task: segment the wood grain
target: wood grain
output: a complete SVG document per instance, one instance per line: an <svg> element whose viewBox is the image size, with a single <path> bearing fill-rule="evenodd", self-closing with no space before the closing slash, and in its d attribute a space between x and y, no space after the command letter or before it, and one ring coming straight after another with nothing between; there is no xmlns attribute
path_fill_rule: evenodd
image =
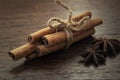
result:
<svg viewBox="0 0 120 80"><path fill-rule="evenodd" d="M49 55L30 61L32 62L27 62L23 59L17 62L15 62L9 57L7 52L27 42L27 36L31 33L36 31L46 26L46 23L49 18L55 16L63 18L67 18L69 13L62 8L54 3L54 0L0 0L0 52L0 80L34 80L32 79L39 80L72 80L93 79L104 79L102 80L109 79L120 80L120 55L113 59L107 59L107 62L105 66L101 66L97 68L92 67L86 67L81 64L77 63L81 60L80 55L90 44L94 39L93 37L88 38L79 42L74 45L68 50L58 51ZM115 38L120 40L120 16L119 18L120 12L120 0L112 0L114 1L106 0L96 0L98 1L92 0L65 0L65 2L71 6L74 12L74 14L78 14L87 11L91 11L93 15L93 17L98 17L102 18L104 22L103 23L100 27L96 27L96 32L95 37L101 37L105 36L109 38Z"/></svg>

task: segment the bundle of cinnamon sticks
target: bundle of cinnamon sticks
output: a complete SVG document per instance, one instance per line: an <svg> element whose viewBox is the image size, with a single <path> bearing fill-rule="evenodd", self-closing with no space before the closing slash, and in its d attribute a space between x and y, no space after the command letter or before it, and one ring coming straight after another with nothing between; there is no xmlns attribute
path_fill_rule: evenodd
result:
<svg viewBox="0 0 120 80"><path fill-rule="evenodd" d="M28 60L34 59L34 58L43 56L56 51L59 50L63 49L67 46L66 45L67 36L65 32L66 31L60 30L58 28L57 33L55 29L51 28L48 26L44 28L33 33L28 36L28 43L25 44L19 47L8 52L10 56L11 58L12 56L12 59L16 61L16 60L20 60L19 59L24 57ZM85 30L81 31L75 31L71 32L73 33L73 39L71 43L72 44L88 37L95 33L95 28L93 28L101 24L102 24L102 20L99 18L93 18L95 19L90 19L89 24L90 25L86 25L87 28ZM82 19L82 18L86 16L90 16L90 17L92 16L91 12L86 12L84 13L83 13L73 17L72 18L73 21L77 22Z"/></svg>

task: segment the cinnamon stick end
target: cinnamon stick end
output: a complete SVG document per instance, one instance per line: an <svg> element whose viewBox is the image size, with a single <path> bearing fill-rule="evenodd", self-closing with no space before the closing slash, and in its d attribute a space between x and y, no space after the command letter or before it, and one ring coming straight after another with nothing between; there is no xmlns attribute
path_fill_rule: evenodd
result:
<svg viewBox="0 0 120 80"><path fill-rule="evenodd" d="M33 39L31 35L28 36L28 41L29 43L33 43L34 40Z"/></svg>
<svg viewBox="0 0 120 80"><path fill-rule="evenodd" d="M92 15L91 11L87 11L89 12L86 12L86 16L87 14L91 19Z"/></svg>
<svg viewBox="0 0 120 80"><path fill-rule="evenodd" d="M14 54L12 52L8 52L9 56L12 57L12 58L15 62L17 59L16 59Z"/></svg>
<svg viewBox="0 0 120 80"><path fill-rule="evenodd" d="M40 50L37 48L32 54L25 56L26 60L29 61L36 58L40 55Z"/></svg>
<svg viewBox="0 0 120 80"><path fill-rule="evenodd" d="M44 37L43 37L41 41L42 41L43 44L47 47L48 47L48 43L49 44L47 39Z"/></svg>

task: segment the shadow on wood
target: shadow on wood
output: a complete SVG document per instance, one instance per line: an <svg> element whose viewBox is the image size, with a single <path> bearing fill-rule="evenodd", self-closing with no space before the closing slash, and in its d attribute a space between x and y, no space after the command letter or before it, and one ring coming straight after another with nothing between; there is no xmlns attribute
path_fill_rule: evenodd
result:
<svg viewBox="0 0 120 80"><path fill-rule="evenodd" d="M14 68L9 71L11 74L18 74L26 70L45 70L50 71L54 69L60 69L64 67L64 66L69 64L74 58L79 57L80 57L80 55L86 48L90 46L91 43L94 39L95 38L91 36L91 37L85 39L76 43L69 48L70 49L62 50L58 51L51 54L49 54L45 56L31 60L32 61L26 61L22 64L21 64ZM77 61L76 63L78 63Z"/></svg>

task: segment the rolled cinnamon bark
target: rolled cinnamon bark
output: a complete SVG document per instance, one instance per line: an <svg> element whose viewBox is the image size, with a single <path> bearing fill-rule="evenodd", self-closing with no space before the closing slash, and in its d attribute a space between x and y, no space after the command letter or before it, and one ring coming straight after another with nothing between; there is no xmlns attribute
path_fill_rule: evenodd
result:
<svg viewBox="0 0 120 80"><path fill-rule="evenodd" d="M14 61L15 59L15 61L30 54L33 53L36 48L36 45L33 45L28 43L26 44L21 46L8 52L9 53L9 57L10 55Z"/></svg>
<svg viewBox="0 0 120 80"><path fill-rule="evenodd" d="M67 36L65 32L64 31L60 31L60 32L49 34L42 37L42 41L46 47L50 47L54 45L58 44L67 40ZM102 20L98 18L97 18L90 20L90 24L85 26L88 27L84 30L82 30L82 32L81 31L77 31L73 32L73 37L75 37L79 35L81 33L92 28L98 25L102 24Z"/></svg>
<svg viewBox="0 0 120 80"><path fill-rule="evenodd" d="M43 56L56 51L62 49L66 47L66 42L62 42L62 43L54 45L54 46L49 47L49 48L44 45L37 46L39 47L37 49L36 47L36 52L29 55L25 57L28 61L29 60L33 59L37 57ZM87 37L88 37L95 33L95 29L93 28L91 29L86 31L82 33L78 36L74 37L73 42L72 40L72 44L86 38Z"/></svg>
<svg viewBox="0 0 120 80"><path fill-rule="evenodd" d="M39 42L42 36L46 34L49 34L55 32L55 30L50 28L51 27L47 27L45 28L44 28L29 35L28 38L28 42L30 43L34 43Z"/></svg>
<svg viewBox="0 0 120 80"><path fill-rule="evenodd" d="M28 42L30 43L34 43L39 42L42 36L48 34L54 33L56 30L54 29L52 29L48 27L47 27L45 28L44 28L33 33L28 36ZM92 14L90 13L92 12L87 12L80 14L72 18L73 21L78 21L84 17L86 16L90 16L90 18Z"/></svg>
<svg viewBox="0 0 120 80"><path fill-rule="evenodd" d="M76 21L77 22L81 19L86 16L89 16L91 19L92 13L90 11L86 11L88 12L85 12L81 14L77 15L72 18L72 21Z"/></svg>

